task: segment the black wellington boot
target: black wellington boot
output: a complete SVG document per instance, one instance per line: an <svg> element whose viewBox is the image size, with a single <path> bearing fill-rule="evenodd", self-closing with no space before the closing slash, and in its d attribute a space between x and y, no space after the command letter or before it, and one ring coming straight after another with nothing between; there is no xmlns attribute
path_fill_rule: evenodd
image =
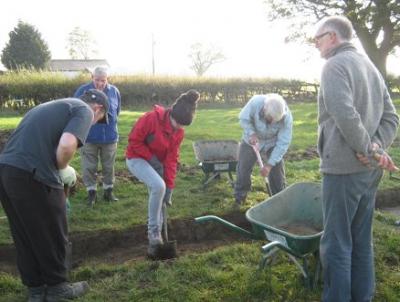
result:
<svg viewBox="0 0 400 302"><path fill-rule="evenodd" d="M114 189L110 188L107 188L109 189L105 189L104 192L103 198L105 201L112 202L113 202L120 200L116 197L115 196L112 191Z"/></svg>
<svg viewBox="0 0 400 302"><path fill-rule="evenodd" d="M97 199L97 194L96 190L89 190L88 193L87 201L88 201L87 205L91 207L93 207Z"/></svg>

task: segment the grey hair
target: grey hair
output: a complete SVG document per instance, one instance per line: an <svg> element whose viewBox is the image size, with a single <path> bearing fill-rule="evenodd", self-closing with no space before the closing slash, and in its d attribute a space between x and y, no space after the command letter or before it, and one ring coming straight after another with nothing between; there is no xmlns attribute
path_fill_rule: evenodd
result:
<svg viewBox="0 0 400 302"><path fill-rule="evenodd" d="M104 76L108 77L108 68L105 66L97 66L94 70L92 74L94 75L92 76Z"/></svg>
<svg viewBox="0 0 400 302"><path fill-rule="evenodd" d="M332 17L327 17L321 20L320 23L320 28L329 31L334 31L341 41L349 41L352 39L353 33L353 28L352 24L349 19L343 16L330 16Z"/></svg>
<svg viewBox="0 0 400 302"><path fill-rule="evenodd" d="M284 115L286 111L286 103L282 96L281 95L272 93L273 94L267 94L265 95L264 104L264 112L265 116L269 116L270 117L276 122L281 120Z"/></svg>

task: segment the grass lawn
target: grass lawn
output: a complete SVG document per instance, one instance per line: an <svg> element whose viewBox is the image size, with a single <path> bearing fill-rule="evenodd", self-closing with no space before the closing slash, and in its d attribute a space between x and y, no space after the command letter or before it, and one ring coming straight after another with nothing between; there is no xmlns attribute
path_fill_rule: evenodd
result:
<svg viewBox="0 0 400 302"><path fill-rule="evenodd" d="M72 272L72 280L88 279L93 289L88 296L78 301L285 301L320 301L320 287L315 292L304 289L295 266L288 261L287 256L280 255L275 265L268 270L258 271L257 267L260 256L260 242L237 243L208 252L184 256L173 262L165 262L133 261L118 265L95 263L86 263ZM221 109L199 108L194 124L186 128L186 134L181 150L181 158L182 168L178 175L176 188L173 194L173 205L168 212L171 219L196 217L205 214L222 214L230 210L233 204L232 189L225 174L220 181L212 182L206 190L200 188L205 175L198 166L193 152L192 143L197 140L229 139L240 140L241 132L237 118L240 108L229 108ZM121 199L117 203L107 204L100 200L93 209L88 209L84 200L87 194L81 184L75 195L71 198L72 210L70 218L70 232L85 231L121 230L140 224L145 224L147 217L147 190L143 184L132 182L125 165L124 152L127 142L127 137L133 123L144 111L122 111L119 124L120 138L116 163L116 195ZM387 214L377 213L375 220L375 241L377 276L377 290L376 301L400 301L400 248L399 229L393 228L393 222L396 218ZM315 103L290 104L294 119L293 140L289 150L290 154L299 155L315 147L317 136L317 116ZM288 184L304 181L320 181L321 177L318 170L319 161L317 157L304 159L298 159L285 161ZM23 301L24 297L23 287L17 277L4 273L0 271L0 301ZM253 172L253 188L242 211L267 198L262 177ZM0 129L13 129L21 118L14 115L5 115L0 118ZM0 220L0 244L12 243L6 220ZM386 174L381 184L380 190L399 186L399 181L390 179ZM390 151L395 161L400 163L399 136ZM80 172L80 159L78 153L71 164ZM400 107L400 100L396 100L396 105ZM5 215L0 208L0 217Z"/></svg>

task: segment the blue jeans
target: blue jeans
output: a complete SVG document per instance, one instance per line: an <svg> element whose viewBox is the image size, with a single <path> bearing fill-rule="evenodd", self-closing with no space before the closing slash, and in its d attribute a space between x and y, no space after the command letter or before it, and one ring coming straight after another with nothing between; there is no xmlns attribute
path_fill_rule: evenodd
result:
<svg viewBox="0 0 400 302"><path fill-rule="evenodd" d="M126 162L128 168L131 173L141 181L146 184L149 193L148 208L148 233L151 234L161 233L163 221L162 210L162 203L166 188L165 182L147 161L143 159L139 158L134 158L130 159L127 159Z"/></svg>
<svg viewBox="0 0 400 302"><path fill-rule="evenodd" d="M320 254L324 277L323 302L358 302L371 301L373 297L375 288L374 257L372 243L372 223L375 204L375 198L378 185L383 172L379 169L372 171L346 175L340 175L324 174L323 179L323 206L324 232L320 244Z"/></svg>

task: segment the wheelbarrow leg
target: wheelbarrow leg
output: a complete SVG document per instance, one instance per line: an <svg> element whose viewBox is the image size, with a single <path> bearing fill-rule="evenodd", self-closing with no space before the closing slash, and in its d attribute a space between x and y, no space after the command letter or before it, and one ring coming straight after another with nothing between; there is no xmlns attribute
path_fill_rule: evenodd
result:
<svg viewBox="0 0 400 302"><path fill-rule="evenodd" d="M305 278L304 282L305 281L306 286L308 289L312 289L312 277L310 276L309 265L306 257L304 257L303 260L303 268L306 274Z"/></svg>
<svg viewBox="0 0 400 302"><path fill-rule="evenodd" d="M318 283L320 276L322 266L320 260L319 253L317 250L314 254L315 262L315 268L313 284L313 289L316 289L318 285Z"/></svg>
<svg viewBox="0 0 400 302"><path fill-rule="evenodd" d="M307 255L301 258L303 263L301 265L297 258L289 253L288 254L289 258L294 262L299 269L302 275L305 285L308 289L314 289L316 284L315 282L317 274L318 276L319 274L319 268L320 262L316 263L317 266L313 276L311 276L311 273L309 269L309 264L307 259ZM314 280L313 279L314 276Z"/></svg>
<svg viewBox="0 0 400 302"><path fill-rule="evenodd" d="M210 174L206 174L205 182L203 182L203 189L205 189L210 182L216 178L219 174L220 173L213 173L210 178L208 175Z"/></svg>
<svg viewBox="0 0 400 302"><path fill-rule="evenodd" d="M293 261L300 271L303 277L307 280L309 276L308 271L307 265L307 261L304 257L303 260L303 264L300 264L300 263L295 256L294 256L289 253L288 252L288 257Z"/></svg>
<svg viewBox="0 0 400 302"><path fill-rule="evenodd" d="M230 179L230 183L233 189L234 187L234 181L231 171L228 171L229 179Z"/></svg>
<svg viewBox="0 0 400 302"><path fill-rule="evenodd" d="M275 247L276 248L271 249L267 254L263 255L259 265L260 270L261 269L265 269L266 266L271 264L275 255L275 253L279 251L279 248Z"/></svg>
<svg viewBox="0 0 400 302"><path fill-rule="evenodd" d="M279 249L279 248L282 244L278 241L272 241L272 242L265 244L261 249L262 253L264 254L260 262L259 267L261 269L266 268L264 267L268 264L267 262L271 256L275 254Z"/></svg>

